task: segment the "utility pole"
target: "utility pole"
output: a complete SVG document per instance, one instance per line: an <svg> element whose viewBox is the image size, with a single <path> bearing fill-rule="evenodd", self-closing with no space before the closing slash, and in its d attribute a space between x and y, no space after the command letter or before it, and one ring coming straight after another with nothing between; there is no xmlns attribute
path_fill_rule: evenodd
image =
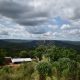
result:
<svg viewBox="0 0 80 80"><path fill-rule="evenodd" d="M44 45L46 41L44 39Z"/></svg>

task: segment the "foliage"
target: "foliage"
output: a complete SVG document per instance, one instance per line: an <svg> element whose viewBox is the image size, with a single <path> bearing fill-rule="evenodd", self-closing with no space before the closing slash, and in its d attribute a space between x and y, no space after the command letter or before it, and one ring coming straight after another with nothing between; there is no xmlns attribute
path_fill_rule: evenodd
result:
<svg viewBox="0 0 80 80"><path fill-rule="evenodd" d="M51 76L52 74L52 67L50 63L46 62L42 62L38 63L38 65L36 67L37 70L40 76L40 78L38 79L42 80L46 80L46 76Z"/></svg>
<svg viewBox="0 0 80 80"><path fill-rule="evenodd" d="M4 64L4 57L5 57L7 53L5 49L0 49L0 63L1 65Z"/></svg>
<svg viewBox="0 0 80 80"><path fill-rule="evenodd" d="M25 58L23 57L28 57L28 55L27 51L23 50L25 51L20 51L19 56L20 57Z"/></svg>
<svg viewBox="0 0 80 80"><path fill-rule="evenodd" d="M53 45L54 46L47 46L41 45L37 47L32 49L14 50L16 49L8 50L10 49L0 49L0 66L1 64L0 69L0 80L57 80L55 79L60 80L80 80L80 52L71 48L58 47ZM4 62L4 57L7 57L5 56L10 56L15 58L16 57L30 57L34 59L35 61L24 63L20 64L20 66L15 68L14 67L6 66L2 66L2 65ZM43 60L43 56L45 57L45 61ZM36 60L38 57L39 61Z"/></svg>
<svg viewBox="0 0 80 80"><path fill-rule="evenodd" d="M41 45L35 49L35 57L36 55L39 59L40 61L42 58L42 57L46 52L46 46Z"/></svg>
<svg viewBox="0 0 80 80"><path fill-rule="evenodd" d="M40 74L50 76L52 72L52 68L51 64L50 64L47 62L42 62L38 63L38 65L36 67L39 73Z"/></svg>

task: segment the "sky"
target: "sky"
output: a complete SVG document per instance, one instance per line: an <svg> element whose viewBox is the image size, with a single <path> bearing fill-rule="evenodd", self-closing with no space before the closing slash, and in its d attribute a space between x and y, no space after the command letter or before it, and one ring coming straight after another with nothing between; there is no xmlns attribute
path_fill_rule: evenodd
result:
<svg viewBox="0 0 80 80"><path fill-rule="evenodd" d="M0 39L18 39L35 40L67 40L80 41L80 0L0 0Z"/></svg>

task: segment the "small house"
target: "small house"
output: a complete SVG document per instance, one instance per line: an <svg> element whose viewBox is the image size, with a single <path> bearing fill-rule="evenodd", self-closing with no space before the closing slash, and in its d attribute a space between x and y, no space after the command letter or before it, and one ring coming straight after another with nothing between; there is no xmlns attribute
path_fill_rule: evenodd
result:
<svg viewBox="0 0 80 80"><path fill-rule="evenodd" d="M5 59L5 65L8 65L12 63L13 64L17 64L25 62L31 62L33 60L30 58L16 58L7 57L3 58Z"/></svg>
<svg viewBox="0 0 80 80"><path fill-rule="evenodd" d="M13 64L16 64L26 62L31 62L33 60L30 58L12 58L11 60Z"/></svg>

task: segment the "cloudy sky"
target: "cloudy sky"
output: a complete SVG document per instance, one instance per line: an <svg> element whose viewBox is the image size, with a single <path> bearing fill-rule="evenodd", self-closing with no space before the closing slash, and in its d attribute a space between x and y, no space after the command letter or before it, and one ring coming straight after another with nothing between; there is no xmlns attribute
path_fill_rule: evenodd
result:
<svg viewBox="0 0 80 80"><path fill-rule="evenodd" d="M0 39L34 39L41 40L39 39L56 40L71 40L80 41L80 0L0 0Z"/></svg>

